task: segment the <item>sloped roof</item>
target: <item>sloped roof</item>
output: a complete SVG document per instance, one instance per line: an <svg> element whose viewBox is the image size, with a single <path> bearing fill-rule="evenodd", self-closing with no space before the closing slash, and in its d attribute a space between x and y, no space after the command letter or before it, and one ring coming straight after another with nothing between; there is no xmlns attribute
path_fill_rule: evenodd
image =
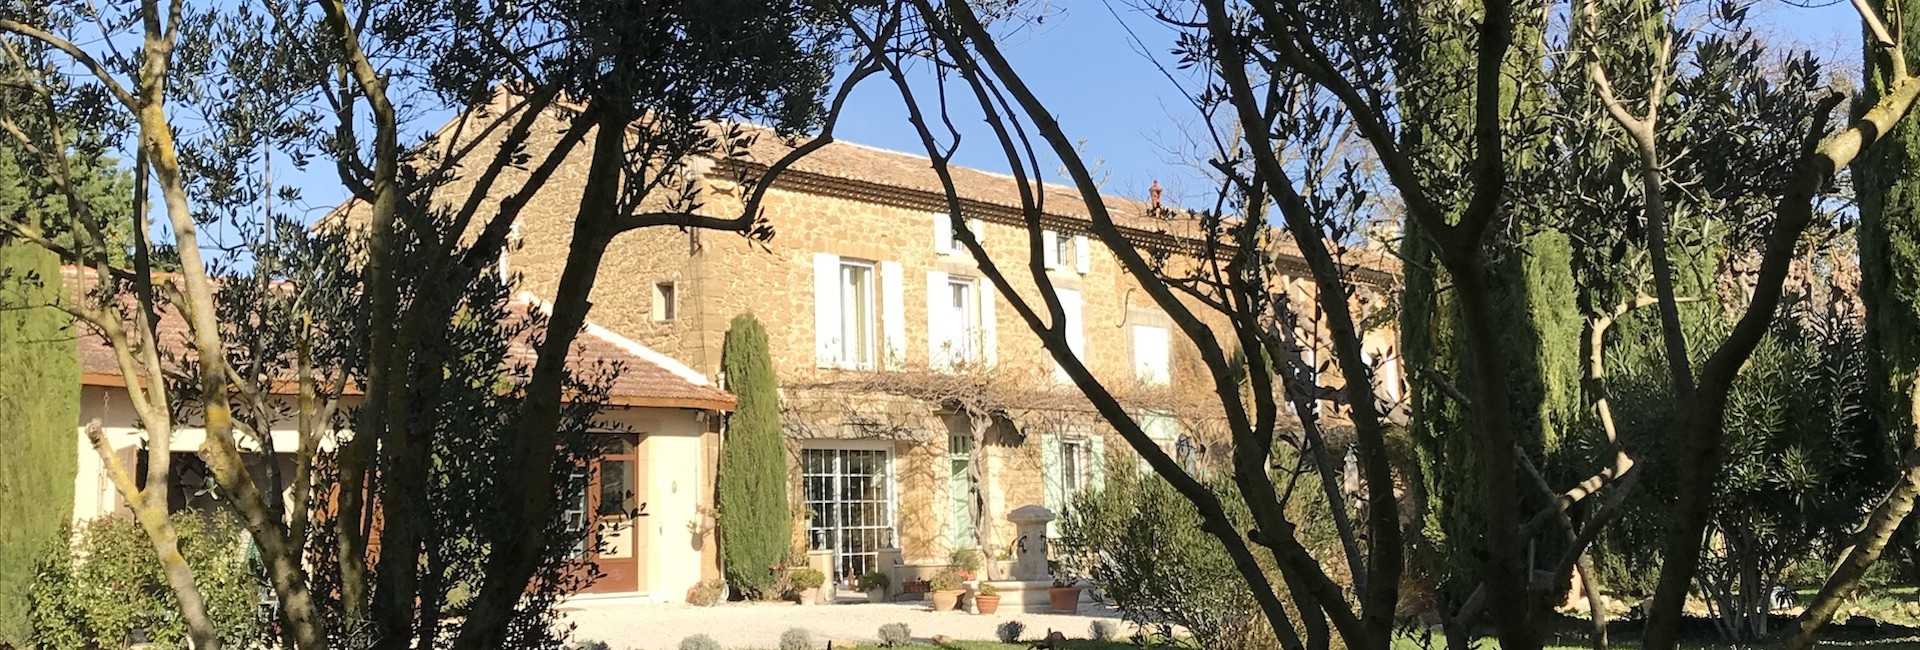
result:
<svg viewBox="0 0 1920 650"><path fill-rule="evenodd" d="M931 160L922 155L836 140L797 160L775 184L810 189L847 191L862 185L872 189L862 198L883 201L890 199L906 207L945 211L945 190ZM1113 222L1132 240L1154 234L1192 243L1205 237L1204 224L1181 209L1156 209L1150 203L1104 193L1100 195ZM1011 176L958 165L948 165L949 174L964 210L1013 221L1023 211L1019 181ZM1054 183L1030 185L1051 225L1068 231L1088 228L1091 217L1084 200L1076 188ZM781 136L765 126L741 125L755 133L743 158L721 160L715 171L725 171L730 163L761 171L792 151L800 142ZM1341 261L1373 283L1384 283L1400 272L1397 258L1362 248L1348 248ZM1281 257L1304 269L1302 255L1291 237L1281 232L1271 240Z"/></svg>
<svg viewBox="0 0 1920 650"><path fill-rule="evenodd" d="M736 402L731 394L717 387L710 379L682 363L590 321L574 342L568 358L568 367L578 369L604 368L614 371L607 400L613 406L731 410ZM78 327L76 351L84 386L125 386L113 349L103 336L85 327ZM189 327L178 310L163 309L155 330L166 352L162 356L190 354L191 345ZM530 334L515 337L509 344L508 358L530 369L538 353ZM80 295L95 285L94 275L69 266L63 270L71 294ZM547 307L526 293L510 301L511 318L528 318ZM292 385L275 385L275 392L292 392Z"/></svg>

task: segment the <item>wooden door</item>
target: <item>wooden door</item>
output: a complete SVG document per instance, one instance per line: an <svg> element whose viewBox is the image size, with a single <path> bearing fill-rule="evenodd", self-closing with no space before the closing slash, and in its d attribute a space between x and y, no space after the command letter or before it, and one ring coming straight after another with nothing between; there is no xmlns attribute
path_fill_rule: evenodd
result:
<svg viewBox="0 0 1920 650"><path fill-rule="evenodd" d="M594 461L589 476L585 510L593 527L587 550L588 559L596 565L601 577L585 590L590 593L617 593L639 591L643 578L641 561L645 553L645 520L642 457L639 453L637 436L630 434L605 434L601 443L604 454Z"/></svg>

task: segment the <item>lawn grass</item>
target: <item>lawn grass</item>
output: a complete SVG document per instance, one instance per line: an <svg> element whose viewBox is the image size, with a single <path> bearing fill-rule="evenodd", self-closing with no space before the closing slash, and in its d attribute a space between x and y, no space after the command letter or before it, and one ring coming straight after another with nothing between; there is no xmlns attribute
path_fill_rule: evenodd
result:
<svg viewBox="0 0 1920 650"><path fill-rule="evenodd" d="M1008 644L991 641L957 641L944 646L916 643L892 649L883 648L877 645L859 645L856 650L897 650L901 648L912 650L1028 650L1034 642L1026 642L1015 644ZM1130 643L1120 642L1107 642L1088 640L1069 640L1062 646L1062 650L1111 650L1132 649L1137 647Z"/></svg>

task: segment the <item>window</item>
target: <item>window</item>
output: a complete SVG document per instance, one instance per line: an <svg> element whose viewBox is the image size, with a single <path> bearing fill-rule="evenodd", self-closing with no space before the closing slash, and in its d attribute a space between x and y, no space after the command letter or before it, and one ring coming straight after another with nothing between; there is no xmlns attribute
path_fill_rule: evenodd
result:
<svg viewBox="0 0 1920 650"><path fill-rule="evenodd" d="M947 342L951 361L973 363L981 360L981 333L978 282L970 278L953 277L948 280L949 314L951 326L951 334Z"/></svg>
<svg viewBox="0 0 1920 650"><path fill-rule="evenodd" d="M1064 486L1069 497L1080 494L1088 485L1088 468L1091 456L1087 441L1082 438L1062 437L1060 444L1060 483Z"/></svg>
<svg viewBox="0 0 1920 650"><path fill-rule="evenodd" d="M1159 386L1170 383L1169 350L1169 332L1167 328L1154 325L1134 325L1131 329L1135 376L1143 384Z"/></svg>
<svg viewBox="0 0 1920 650"><path fill-rule="evenodd" d="M1072 257L1072 238L1062 236L1058 232L1051 230L1042 230L1043 262L1046 269L1055 270L1063 268Z"/></svg>
<svg viewBox="0 0 1920 650"><path fill-rule="evenodd" d="M652 320L657 321L672 321L676 319L676 290L675 283L670 281L658 282L653 285L652 302Z"/></svg>
<svg viewBox="0 0 1920 650"><path fill-rule="evenodd" d="M859 368L870 368L874 367L875 333L875 318L874 265L861 262L842 262L840 266L839 299L841 309L840 320L840 363L844 366Z"/></svg>
<svg viewBox="0 0 1920 650"><path fill-rule="evenodd" d="M878 550L895 547L894 515L895 503L890 452L882 449L827 449L811 448L802 450L801 460L803 499L811 515L806 522L810 550L829 550L834 552L832 582L850 581L878 567Z"/></svg>

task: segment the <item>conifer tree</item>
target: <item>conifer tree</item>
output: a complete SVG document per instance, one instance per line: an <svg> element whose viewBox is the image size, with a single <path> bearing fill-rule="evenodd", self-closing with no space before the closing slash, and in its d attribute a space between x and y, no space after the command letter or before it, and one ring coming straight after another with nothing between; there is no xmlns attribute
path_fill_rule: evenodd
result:
<svg viewBox="0 0 1920 650"><path fill-rule="evenodd" d="M0 439L7 447L0 455L0 645L29 646L25 595L33 579L35 559L54 543L71 517L76 467L79 375L69 317L49 305L62 291L60 265L56 255L28 243L0 241ZM40 215L15 161L0 149L0 212Z"/></svg>
<svg viewBox="0 0 1920 650"><path fill-rule="evenodd" d="M777 384L765 330L755 316L744 314L734 317L725 339L722 359L726 386L737 396L737 407L729 422L721 458L717 486L718 526L725 576L735 589L750 597L772 596L773 568L785 559L791 546L791 516L787 495L788 479Z"/></svg>

